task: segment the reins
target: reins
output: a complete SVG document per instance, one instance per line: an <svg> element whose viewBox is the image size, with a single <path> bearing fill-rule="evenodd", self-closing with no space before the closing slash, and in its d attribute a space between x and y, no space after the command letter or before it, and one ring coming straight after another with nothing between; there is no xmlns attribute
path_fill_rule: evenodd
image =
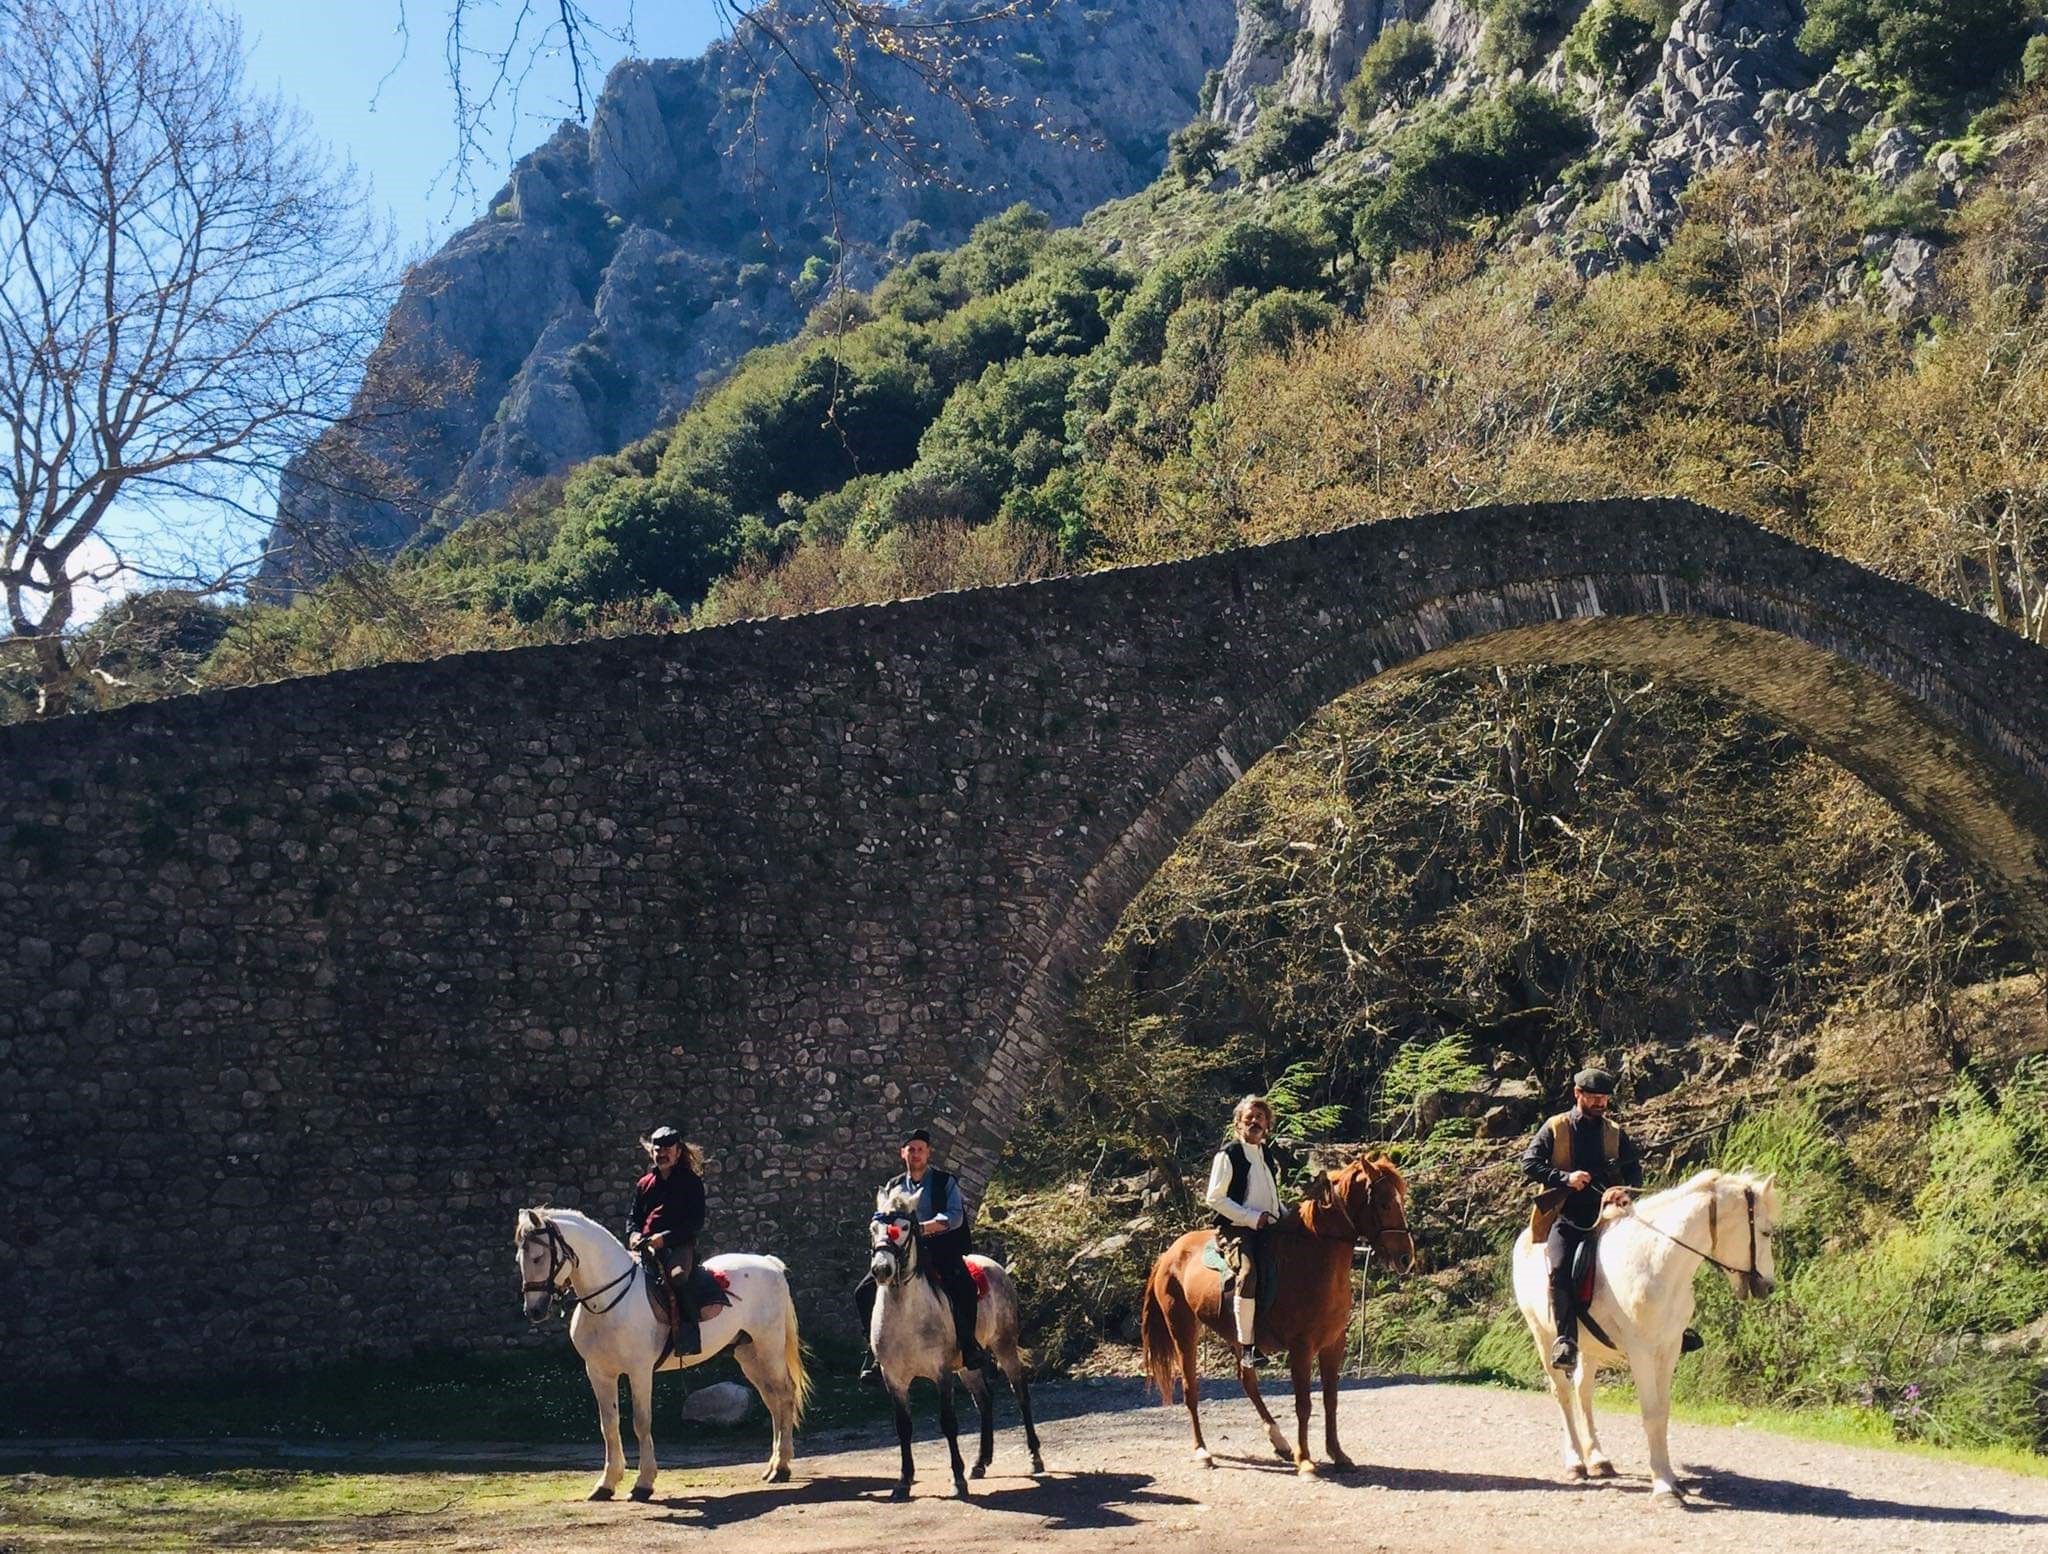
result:
<svg viewBox="0 0 2048 1554"><path fill-rule="evenodd" d="M1749 1268L1733 1267L1640 1216L1632 1216L1642 1225L1728 1274L1741 1276L1751 1281L1751 1289L1760 1275L1756 1260L1756 1216L1754 1187L1745 1186L1744 1191L1749 1233ZM1718 1241L1718 1186L1709 1195L1709 1245Z"/></svg>
<svg viewBox="0 0 2048 1554"><path fill-rule="evenodd" d="M558 1281L565 1270L578 1264L580 1260L552 1220L540 1220L546 1236L550 1262L546 1276L540 1281L522 1281L522 1293L549 1292L551 1306L583 1307L593 1315L605 1315L624 1299L627 1289L623 1287L612 1300L601 1307L590 1304L615 1287L627 1283L639 1269L638 1259L632 1259L623 1273L586 1295L564 1288Z"/></svg>

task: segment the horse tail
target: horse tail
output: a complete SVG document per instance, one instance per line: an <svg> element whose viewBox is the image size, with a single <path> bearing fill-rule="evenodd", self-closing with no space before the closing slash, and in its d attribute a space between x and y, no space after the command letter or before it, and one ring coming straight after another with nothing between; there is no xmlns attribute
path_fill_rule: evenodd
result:
<svg viewBox="0 0 2048 1554"><path fill-rule="evenodd" d="M794 1395L794 1408L791 1418L792 1430L801 1423L814 1384L805 1364L804 1349L800 1335L796 1310L786 1276L782 1284L782 1301L785 1336L783 1357Z"/></svg>
<svg viewBox="0 0 2048 1554"><path fill-rule="evenodd" d="M1173 1370L1176 1361L1177 1351L1164 1300L1159 1290L1163 1271L1156 1268L1146 1284L1142 1307L1141 1326L1143 1361L1147 1375L1160 1394L1162 1404L1170 1404L1172 1400Z"/></svg>

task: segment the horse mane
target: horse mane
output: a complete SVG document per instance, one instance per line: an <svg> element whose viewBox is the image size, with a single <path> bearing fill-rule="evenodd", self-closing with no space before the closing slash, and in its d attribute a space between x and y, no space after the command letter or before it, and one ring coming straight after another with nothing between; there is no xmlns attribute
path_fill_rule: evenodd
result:
<svg viewBox="0 0 2048 1554"><path fill-rule="evenodd" d="M1738 1189L1747 1188L1762 1192L1770 1187L1769 1176L1751 1171L1729 1171L1709 1167L1698 1171L1685 1180L1637 1202L1635 1206L1637 1212L1653 1212L1686 1194L1708 1188L1728 1187Z"/></svg>
<svg viewBox="0 0 2048 1554"><path fill-rule="evenodd" d="M520 1210L515 1237L515 1241L542 1230L549 1221L560 1221L597 1230L605 1229L595 1220L578 1210L552 1205L537 1205Z"/></svg>
<svg viewBox="0 0 2048 1554"><path fill-rule="evenodd" d="M876 1205L877 1213L915 1216L919 1200L919 1192L912 1189L886 1187L877 1192Z"/></svg>

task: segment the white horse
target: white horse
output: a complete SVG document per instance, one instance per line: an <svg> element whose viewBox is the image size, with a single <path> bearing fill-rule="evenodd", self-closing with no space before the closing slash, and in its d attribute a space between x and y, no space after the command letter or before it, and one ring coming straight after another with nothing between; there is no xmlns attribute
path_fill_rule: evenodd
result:
<svg viewBox="0 0 2048 1554"><path fill-rule="evenodd" d="M1694 1312L1693 1275L1705 1263L1722 1270L1738 1298L1766 1297L1775 1285L1773 1241L1781 1209L1772 1177L1705 1170L1682 1184L1603 1215L1589 1315L1613 1343L1603 1343L1581 1317L1578 1367L1569 1375L1546 1364L1553 1338L1546 1251L1525 1229L1513 1249L1513 1282L1517 1301L1550 1379L1565 1425L1564 1465L1568 1478L1609 1477L1615 1472L1598 1439L1592 1402L1597 1370L1625 1365L1633 1374L1650 1455L1654 1494L1671 1504L1683 1500L1667 1447L1671 1389L1683 1334Z"/></svg>
<svg viewBox="0 0 2048 1554"><path fill-rule="evenodd" d="M955 1494L969 1494L958 1442L954 1395L956 1371L976 1401L981 1427L979 1453L971 1476L982 1478L993 1456L993 1408L986 1380L979 1370L963 1370L951 1304L920 1265L921 1235L916 1192L882 1190L870 1228L871 1273L878 1288L869 1339L893 1406L901 1454L901 1476L891 1498L908 1499L913 1478L912 1423L906 1400L910 1383L921 1377L935 1381L940 1395L941 1423L948 1440ZM1014 1285L1003 1266L984 1256L969 1254L966 1261L985 1276L988 1291L978 1304L974 1337L1002 1368L1018 1400L1034 1475L1045 1471L1019 1345L1020 1313Z"/></svg>
<svg viewBox="0 0 2048 1554"><path fill-rule="evenodd" d="M694 1367L732 1345L741 1369L766 1404L772 1421L771 1455L764 1481L781 1482L789 1479L794 1433L811 1390L784 1264L770 1255L728 1254L706 1259L705 1266L726 1278L731 1303L702 1323L699 1353L663 1359L668 1329L649 1304L643 1266L608 1230L582 1213L552 1206L521 1210L514 1235L527 1315L535 1323L546 1319L561 1299L574 1304L569 1330L595 1396L605 1447L604 1468L590 1500L610 1500L626 1470L619 1426L618 1378L625 1375L631 1386L639 1465L630 1498L650 1499L657 1470L651 1422L654 1371Z"/></svg>

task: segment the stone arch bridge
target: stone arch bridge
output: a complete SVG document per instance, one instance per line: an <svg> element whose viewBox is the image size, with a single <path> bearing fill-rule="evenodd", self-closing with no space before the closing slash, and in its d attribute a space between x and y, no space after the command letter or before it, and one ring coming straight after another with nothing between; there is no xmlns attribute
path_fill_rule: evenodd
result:
<svg viewBox="0 0 2048 1554"><path fill-rule="evenodd" d="M1713 511L1673 501L1620 501L1421 516L1170 564L665 636L457 657L163 702L61 724L0 729L0 1249L1 1373L301 1363L355 1350L522 1341L508 1241L515 1207L543 1200L620 1214L642 1123L672 1117L711 1148L716 1241L782 1254L812 1310L838 1314L860 1258L859 1223L906 1120L930 1118L962 1174L983 1181L1045 1066L1049 1037L1124 907L1213 801L1308 716L1369 678L1456 665L1599 660L1704 682L1742 699L1852 770L1999 886L2018 929L2048 945L2048 652L1927 596Z"/></svg>

